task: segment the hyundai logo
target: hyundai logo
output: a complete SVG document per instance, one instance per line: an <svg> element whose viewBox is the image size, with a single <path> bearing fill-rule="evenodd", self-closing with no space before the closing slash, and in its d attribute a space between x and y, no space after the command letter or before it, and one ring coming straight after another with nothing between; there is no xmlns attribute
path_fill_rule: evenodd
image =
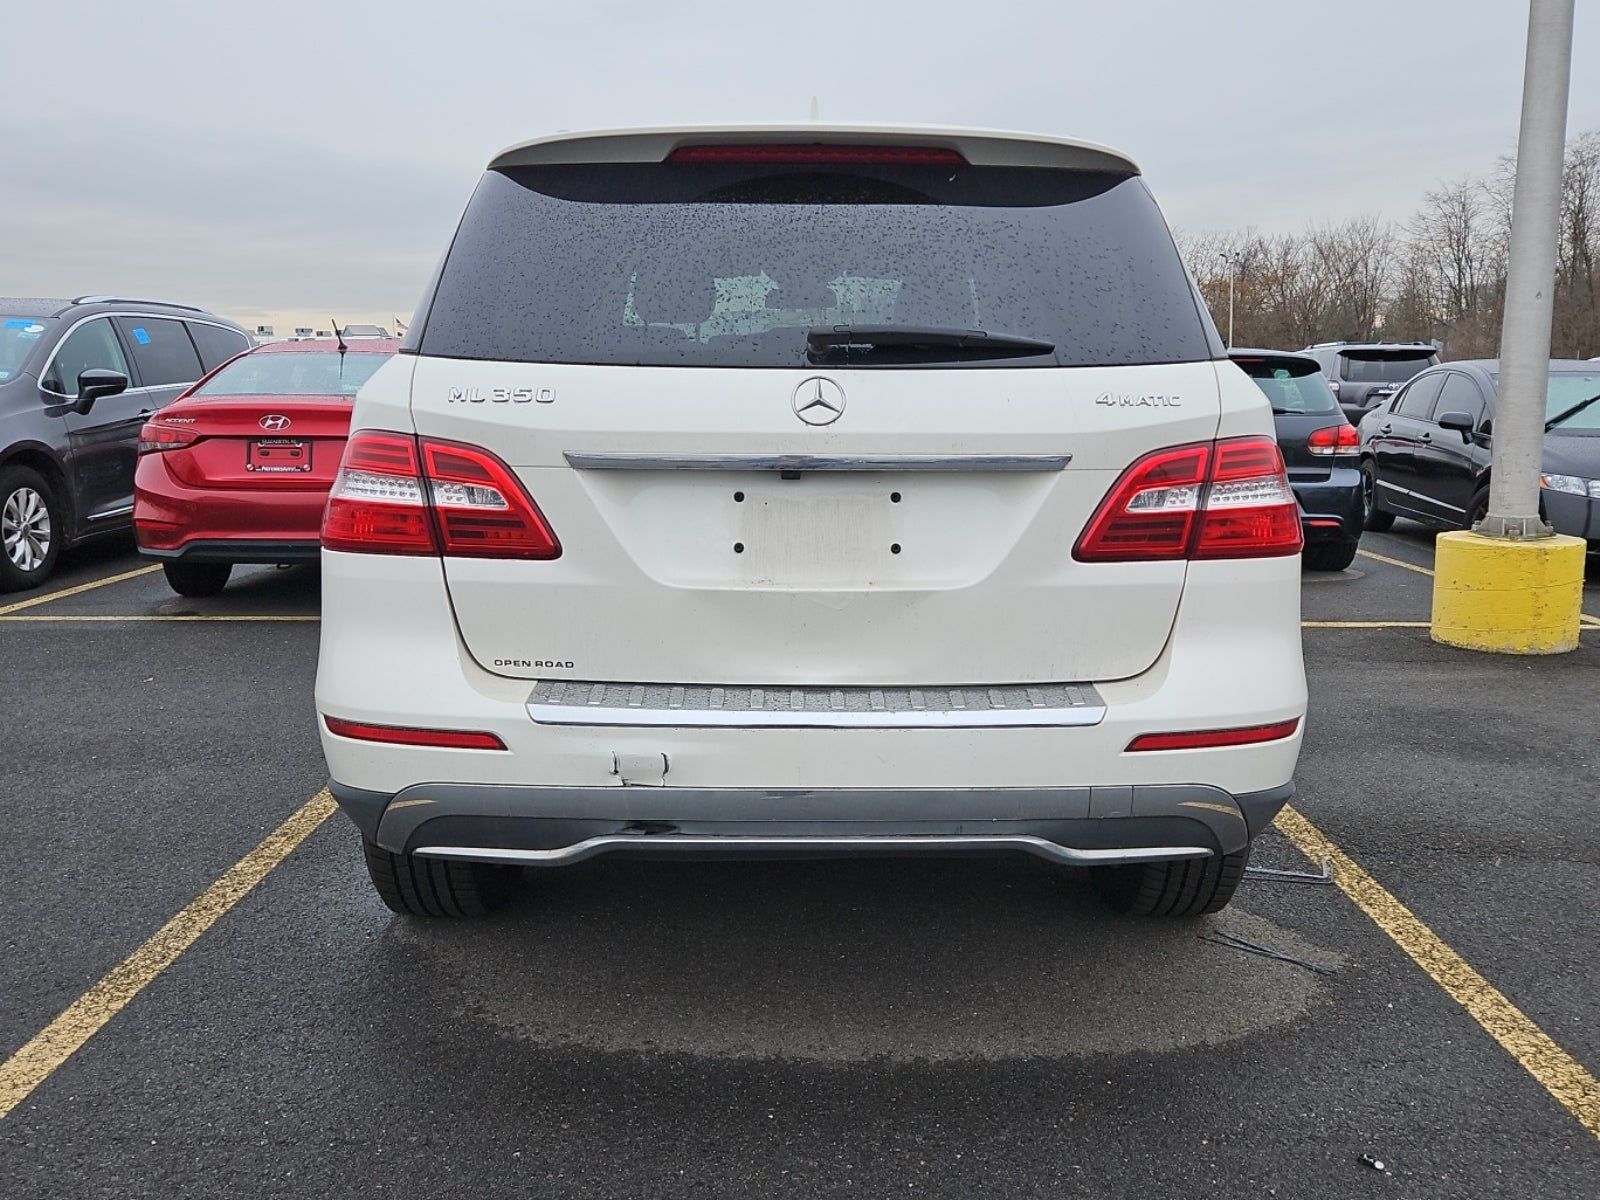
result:
<svg viewBox="0 0 1600 1200"><path fill-rule="evenodd" d="M795 413L805 423L815 426L827 425L837 420L845 409L845 394L841 386L828 378L817 376L805 379L796 387L792 395L792 406Z"/></svg>
<svg viewBox="0 0 1600 1200"><path fill-rule="evenodd" d="M259 420L259 424L262 429L269 431L280 431L288 428L291 424L290 418L280 414L263 415Z"/></svg>

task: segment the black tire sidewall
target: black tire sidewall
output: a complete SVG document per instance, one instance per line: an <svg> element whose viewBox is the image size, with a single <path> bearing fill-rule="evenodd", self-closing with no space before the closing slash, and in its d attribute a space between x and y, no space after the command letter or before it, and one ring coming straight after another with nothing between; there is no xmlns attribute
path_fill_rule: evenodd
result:
<svg viewBox="0 0 1600 1200"><path fill-rule="evenodd" d="M225 588L232 570L232 563L204 563L176 561L163 563L163 570L169 586L178 594L188 597L205 597L217 595Z"/></svg>
<svg viewBox="0 0 1600 1200"><path fill-rule="evenodd" d="M14 565L0 547L0 592L20 591L38 586L52 574L59 559L66 531L62 501L49 481L28 466L0 466L0 511L17 488L26 487L38 493L45 502L51 520L51 539L43 563L34 571L26 572Z"/></svg>

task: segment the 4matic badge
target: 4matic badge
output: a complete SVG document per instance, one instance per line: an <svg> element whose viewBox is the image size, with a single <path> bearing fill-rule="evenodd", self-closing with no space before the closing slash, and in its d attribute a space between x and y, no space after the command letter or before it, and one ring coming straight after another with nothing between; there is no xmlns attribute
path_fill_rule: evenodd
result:
<svg viewBox="0 0 1600 1200"><path fill-rule="evenodd" d="M1182 407L1182 398L1176 394L1149 394L1115 393L1109 391L1100 393L1093 402L1097 405L1122 408L1133 407Z"/></svg>

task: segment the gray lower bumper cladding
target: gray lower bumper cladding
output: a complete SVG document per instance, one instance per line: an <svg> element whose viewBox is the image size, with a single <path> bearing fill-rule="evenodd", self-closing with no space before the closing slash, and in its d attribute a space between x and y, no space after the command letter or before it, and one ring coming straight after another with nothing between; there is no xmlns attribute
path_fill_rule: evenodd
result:
<svg viewBox="0 0 1600 1200"><path fill-rule="evenodd" d="M1067 865L1097 865L1233 853L1243 849L1292 796L1292 784L1239 797L1205 785L972 790L960 789L849 789L781 790L662 787L559 787L421 783L391 796L334 783L332 793L365 836L391 851L529 866L564 866L609 853L686 857L784 857L977 853L1022 853Z"/></svg>

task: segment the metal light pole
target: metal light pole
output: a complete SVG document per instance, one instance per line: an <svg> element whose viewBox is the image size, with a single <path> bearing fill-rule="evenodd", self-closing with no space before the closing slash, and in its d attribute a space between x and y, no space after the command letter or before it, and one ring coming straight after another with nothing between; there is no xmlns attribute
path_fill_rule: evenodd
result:
<svg viewBox="0 0 1600 1200"><path fill-rule="evenodd" d="M1431 634L1435 641L1468 649L1511 654L1555 654L1578 646L1586 544L1581 538L1556 534L1539 516L1540 475L1543 457L1553 297L1563 180L1564 146L1575 0L1531 0L1501 346L1499 399L1494 429L1487 514L1473 531L1442 533L1436 542Z"/></svg>
<svg viewBox="0 0 1600 1200"><path fill-rule="evenodd" d="M1234 345L1235 291L1235 277L1239 256L1237 251L1232 252L1222 252L1220 256L1227 262L1229 267L1228 284L1228 319L1227 348L1231 351Z"/></svg>
<svg viewBox="0 0 1600 1200"><path fill-rule="evenodd" d="M1539 478L1542 466L1554 282L1558 244L1575 0L1531 0L1500 359L1500 387L1494 433L1489 511L1476 530L1489 537L1518 539L1549 536L1553 532L1539 516Z"/></svg>

